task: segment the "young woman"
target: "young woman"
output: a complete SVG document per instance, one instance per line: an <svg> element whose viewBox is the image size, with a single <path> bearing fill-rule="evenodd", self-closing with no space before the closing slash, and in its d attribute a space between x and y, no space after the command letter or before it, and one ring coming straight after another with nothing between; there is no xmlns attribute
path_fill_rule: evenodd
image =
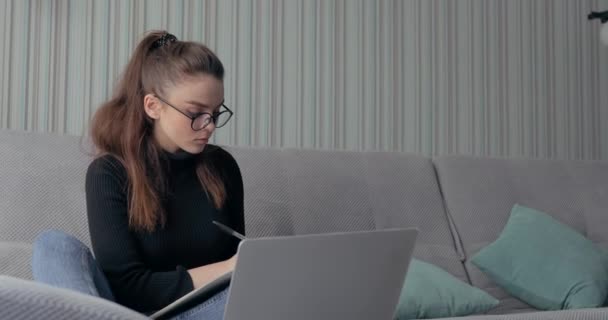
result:
<svg viewBox="0 0 608 320"><path fill-rule="evenodd" d="M97 291L91 293L104 296L132 309L149 314L164 307L194 289L205 285L234 268L238 240L227 235L211 222L217 220L244 234L243 185L239 168L233 157L220 147L208 144L211 135L231 118L233 112L224 104L223 65L213 52L200 43L181 41L167 32L150 32L139 44L132 55L113 97L99 108L92 121L91 136L99 154L89 166L86 177L86 201L92 248L101 271L95 266L89 266L90 281ZM176 317L180 319L221 319L225 303L226 290L197 307ZM53 236L38 238L35 251L44 252L42 247L51 245ZM51 277L33 265L39 279Z"/></svg>

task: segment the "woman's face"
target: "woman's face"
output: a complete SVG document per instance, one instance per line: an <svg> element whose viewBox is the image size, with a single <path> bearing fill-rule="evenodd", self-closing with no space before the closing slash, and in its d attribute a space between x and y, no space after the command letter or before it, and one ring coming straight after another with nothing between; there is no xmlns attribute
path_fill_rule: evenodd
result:
<svg viewBox="0 0 608 320"><path fill-rule="evenodd" d="M144 98L144 104L147 114L154 119L154 135L156 140L164 150L174 153L180 149L192 154L197 154L203 151L215 129L215 125L212 120L203 130L194 131L192 127L192 120L186 116L194 117L206 112L212 114L219 110L224 100L224 89L223 82L210 75L203 74L198 76L190 77L179 83L164 90L164 96L149 94Z"/></svg>

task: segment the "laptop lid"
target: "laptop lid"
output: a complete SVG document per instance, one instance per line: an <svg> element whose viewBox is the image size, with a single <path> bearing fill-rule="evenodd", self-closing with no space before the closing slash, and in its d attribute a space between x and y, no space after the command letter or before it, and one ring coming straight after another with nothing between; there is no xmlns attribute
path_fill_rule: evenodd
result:
<svg viewBox="0 0 608 320"><path fill-rule="evenodd" d="M417 229L389 229L370 231L249 239L243 241L239 246L239 255L229 291L224 320L268 320L277 319L308 320L312 319L391 320L395 311L418 233Z"/></svg>

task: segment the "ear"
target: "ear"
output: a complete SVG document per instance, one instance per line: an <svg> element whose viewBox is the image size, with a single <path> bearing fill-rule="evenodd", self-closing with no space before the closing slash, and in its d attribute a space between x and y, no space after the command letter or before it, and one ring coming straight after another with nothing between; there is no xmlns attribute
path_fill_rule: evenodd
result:
<svg viewBox="0 0 608 320"><path fill-rule="evenodd" d="M151 118L156 120L160 118L160 112L162 108L162 105L158 99L152 94L147 94L144 96L144 100L143 102L145 111L147 115Z"/></svg>

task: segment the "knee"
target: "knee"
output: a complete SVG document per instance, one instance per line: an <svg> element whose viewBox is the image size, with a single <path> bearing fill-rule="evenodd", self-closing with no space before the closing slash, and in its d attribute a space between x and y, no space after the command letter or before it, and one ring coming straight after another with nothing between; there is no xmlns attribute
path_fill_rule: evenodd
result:
<svg viewBox="0 0 608 320"><path fill-rule="evenodd" d="M45 252L49 253L51 252L55 252L59 250L64 251L89 251L88 247L78 239L71 235L59 230L47 230L42 232L35 238L33 246L34 253L38 252L39 253Z"/></svg>

